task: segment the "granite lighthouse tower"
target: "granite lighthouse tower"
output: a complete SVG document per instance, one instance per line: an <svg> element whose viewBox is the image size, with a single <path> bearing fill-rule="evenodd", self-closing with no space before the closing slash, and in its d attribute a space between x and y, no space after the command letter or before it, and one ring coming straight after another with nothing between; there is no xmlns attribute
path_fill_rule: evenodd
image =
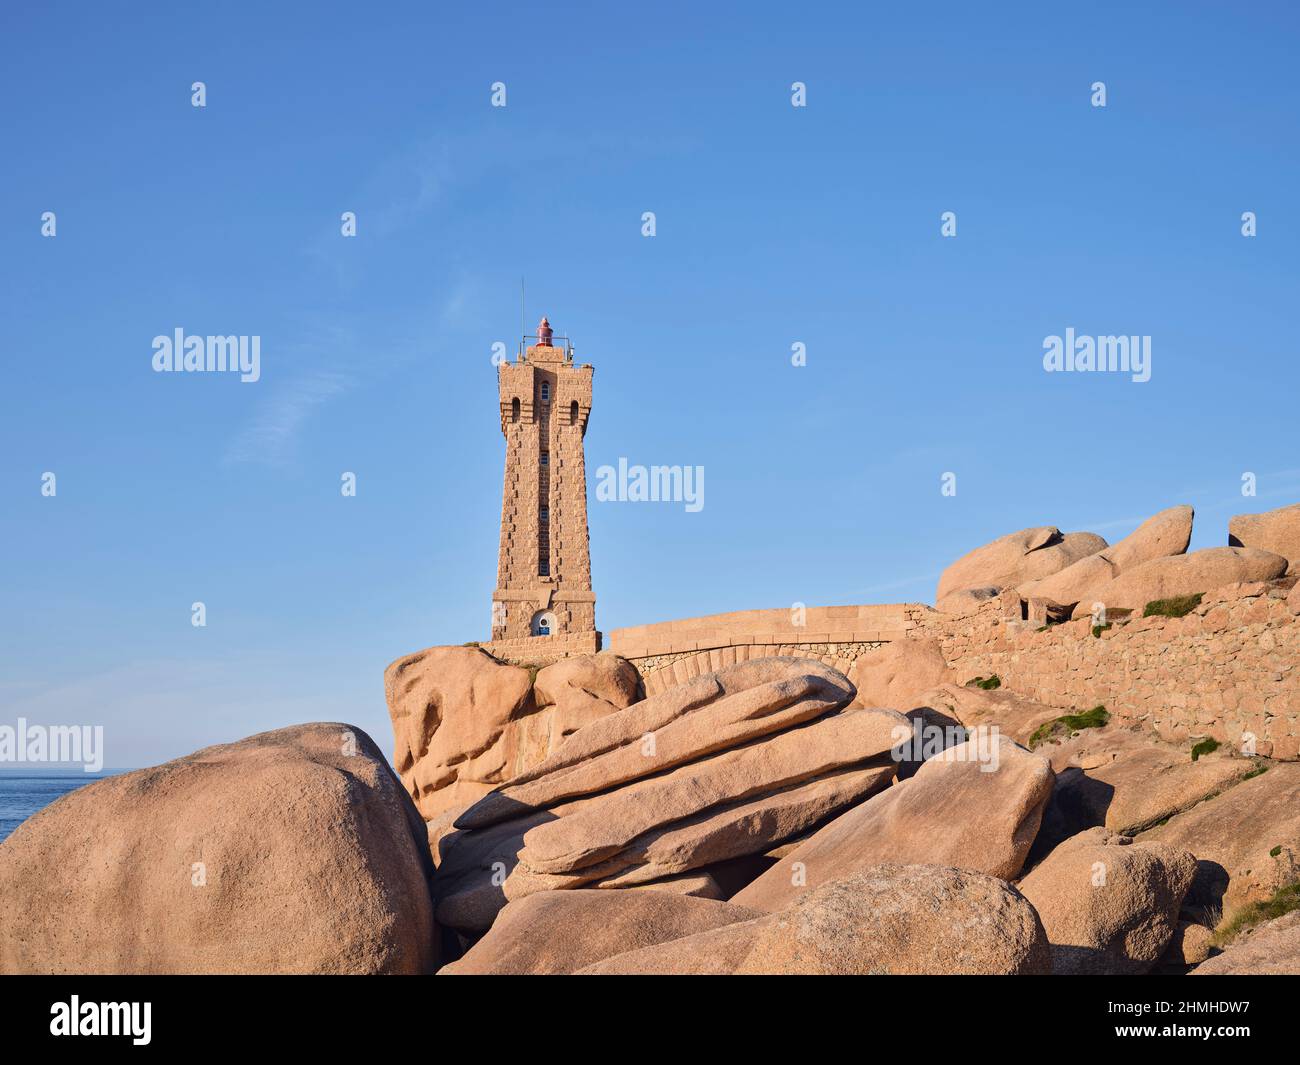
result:
<svg viewBox="0 0 1300 1065"><path fill-rule="evenodd" d="M547 319L543 317L535 337L524 337L517 360L498 366L499 412L506 447L497 585L493 593L491 649L513 656L593 653L600 649L600 636L595 627L595 597L592 589L587 511L584 440L592 403L592 365L575 365L569 339L555 336Z"/></svg>

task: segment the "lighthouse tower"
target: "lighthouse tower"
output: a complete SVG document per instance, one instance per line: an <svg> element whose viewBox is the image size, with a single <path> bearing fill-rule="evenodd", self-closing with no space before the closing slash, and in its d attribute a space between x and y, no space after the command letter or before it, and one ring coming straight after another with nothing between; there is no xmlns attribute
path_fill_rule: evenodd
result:
<svg viewBox="0 0 1300 1065"><path fill-rule="evenodd" d="M543 317L535 337L524 337L517 360L498 366L500 420L506 448L497 586L493 594L490 650L513 656L593 653L600 649L600 634L595 630L594 597L591 580L583 439L591 409L593 367L573 362L573 349L567 338L554 337L549 321Z"/></svg>

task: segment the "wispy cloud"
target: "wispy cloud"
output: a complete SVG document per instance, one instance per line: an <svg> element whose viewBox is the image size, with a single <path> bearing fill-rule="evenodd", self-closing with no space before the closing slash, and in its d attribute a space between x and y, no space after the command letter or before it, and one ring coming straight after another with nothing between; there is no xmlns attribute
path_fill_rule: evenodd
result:
<svg viewBox="0 0 1300 1065"><path fill-rule="evenodd" d="M351 382L345 375L332 371L312 371L302 375L276 390L260 409L250 424L235 436L228 447L225 457L227 464L248 462L274 467L285 467L296 458L298 434L313 412L332 398L344 392Z"/></svg>

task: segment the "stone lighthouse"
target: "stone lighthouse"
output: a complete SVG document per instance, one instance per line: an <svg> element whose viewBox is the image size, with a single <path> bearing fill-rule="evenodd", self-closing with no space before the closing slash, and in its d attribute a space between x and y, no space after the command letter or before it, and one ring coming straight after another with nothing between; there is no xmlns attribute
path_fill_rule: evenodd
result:
<svg viewBox="0 0 1300 1065"><path fill-rule="evenodd" d="M583 438L591 409L593 367L574 363L572 346L565 337L556 338L547 319L543 318L534 337L524 337L517 360L498 366L500 420L506 448L497 586L493 593L491 650L507 656L558 656L599 651L601 639L595 628L595 599L591 582Z"/></svg>

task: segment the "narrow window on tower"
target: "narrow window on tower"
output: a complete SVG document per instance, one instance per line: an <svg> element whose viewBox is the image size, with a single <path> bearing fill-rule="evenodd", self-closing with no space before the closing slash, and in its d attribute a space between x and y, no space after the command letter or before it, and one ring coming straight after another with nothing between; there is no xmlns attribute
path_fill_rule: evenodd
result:
<svg viewBox="0 0 1300 1065"><path fill-rule="evenodd" d="M520 401L517 397L512 399L511 410L511 421L517 423L520 418Z"/></svg>
<svg viewBox="0 0 1300 1065"><path fill-rule="evenodd" d="M548 381L542 381L540 388L540 394L541 402L546 403L550 401L550 386Z"/></svg>
<svg viewBox="0 0 1300 1065"><path fill-rule="evenodd" d="M542 451L540 454L540 462L543 467L549 466L549 451Z"/></svg>
<svg viewBox="0 0 1300 1065"><path fill-rule="evenodd" d="M578 424L579 414L579 403L575 400L571 402L570 411L570 416L571 424L575 425Z"/></svg>

